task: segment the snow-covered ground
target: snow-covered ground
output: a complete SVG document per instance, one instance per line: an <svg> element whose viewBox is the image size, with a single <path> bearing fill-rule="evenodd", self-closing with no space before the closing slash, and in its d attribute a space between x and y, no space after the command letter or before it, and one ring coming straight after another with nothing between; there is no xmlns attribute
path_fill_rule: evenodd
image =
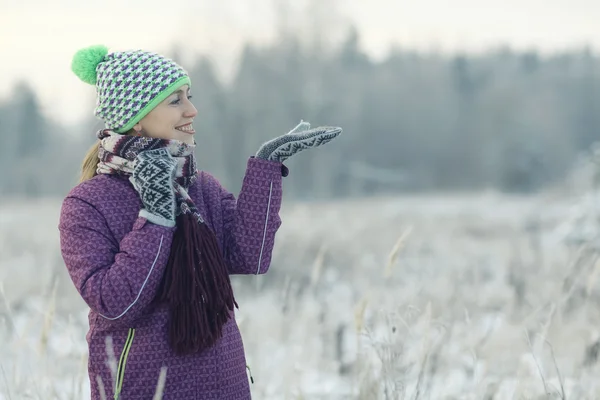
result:
<svg viewBox="0 0 600 400"><path fill-rule="evenodd" d="M596 359L600 346L600 297L596 238L595 198L513 197L484 193L465 195L414 196L308 204L285 203L271 271L265 276L234 277L239 306L238 319L254 381L253 397L259 399L539 399L547 391L571 399L600 399L600 384ZM60 257L57 226L60 199L0 203L0 280L2 287L0 314L0 399L89 399L86 357L87 310L68 278Z"/></svg>

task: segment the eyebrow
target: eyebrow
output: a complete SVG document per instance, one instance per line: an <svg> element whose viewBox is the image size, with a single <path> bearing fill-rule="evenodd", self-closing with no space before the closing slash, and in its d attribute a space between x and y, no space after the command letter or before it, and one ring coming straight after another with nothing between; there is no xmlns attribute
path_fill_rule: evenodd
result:
<svg viewBox="0 0 600 400"><path fill-rule="evenodd" d="M184 91L181 87L181 89L179 89L172 93L172 95L176 94L180 94L184 93ZM191 90L189 87L187 90L188 94Z"/></svg>

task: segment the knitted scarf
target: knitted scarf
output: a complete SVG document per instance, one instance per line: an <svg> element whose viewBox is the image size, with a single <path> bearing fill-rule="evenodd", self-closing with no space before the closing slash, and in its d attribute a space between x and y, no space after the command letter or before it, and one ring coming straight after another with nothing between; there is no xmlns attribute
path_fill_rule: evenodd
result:
<svg viewBox="0 0 600 400"><path fill-rule="evenodd" d="M176 141L118 134L104 128L96 134L100 140L98 174L106 174L131 175L135 166L135 160L138 154L144 151L165 147L177 162L176 177L174 181L174 188L176 196L176 226L169 258L161 285L156 298L157 303L167 302L170 308L169 343L174 352L179 355L190 354L212 347L222 335L222 326L228 320L230 311L236 306L226 264L214 233L206 224L188 193L188 189L197 179L196 161L194 154L195 146Z"/></svg>

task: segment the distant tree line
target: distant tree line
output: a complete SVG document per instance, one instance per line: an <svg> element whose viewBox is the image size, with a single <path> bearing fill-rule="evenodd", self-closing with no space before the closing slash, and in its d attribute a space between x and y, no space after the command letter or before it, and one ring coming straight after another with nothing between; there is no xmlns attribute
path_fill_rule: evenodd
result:
<svg viewBox="0 0 600 400"><path fill-rule="evenodd" d="M304 118L315 126L325 124L343 126L344 134L334 142L314 151L308 151L289 160L290 175L286 180L286 195L298 199L328 198L412 191L496 189L515 192L535 191L559 180L568 172L580 153L600 138L600 60L586 48L544 58L536 52L516 52L507 48L493 50L484 55L447 55L392 49L383 61L375 62L361 49L359 32L351 30L342 44L333 49L306 45L290 35L267 47L245 46L234 78L225 83L220 80L209 57L201 57L187 67L192 77L194 101L199 111L195 124L197 133L199 166L215 174L232 192L239 189L247 158L266 140L286 132ZM62 195L75 183L80 161L101 124L89 119L81 129L89 131L88 139L79 142L71 138L85 136L80 132L73 134L42 113L33 89L25 84L18 84L9 100L0 105L0 194L11 196ZM70 134L68 142L59 139Z"/></svg>

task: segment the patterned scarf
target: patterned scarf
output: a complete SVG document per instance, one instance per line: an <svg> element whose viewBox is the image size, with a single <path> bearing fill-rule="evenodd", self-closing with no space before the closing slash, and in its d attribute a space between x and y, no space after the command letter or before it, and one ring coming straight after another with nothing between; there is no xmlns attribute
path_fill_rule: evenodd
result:
<svg viewBox="0 0 600 400"><path fill-rule="evenodd" d="M133 172L137 155L144 151L165 147L177 162L176 177L174 184L177 206L176 230L162 283L156 298L157 302L168 302L170 309L169 339L172 349L179 355L190 354L212 347L222 334L222 326L229 318L229 313L236 305L226 264L214 233L206 224L188 193L188 189L197 179L196 161L194 154L195 146L176 141L118 134L110 130L104 129L96 134L100 140L99 161L97 169L98 174L116 174L130 176Z"/></svg>

